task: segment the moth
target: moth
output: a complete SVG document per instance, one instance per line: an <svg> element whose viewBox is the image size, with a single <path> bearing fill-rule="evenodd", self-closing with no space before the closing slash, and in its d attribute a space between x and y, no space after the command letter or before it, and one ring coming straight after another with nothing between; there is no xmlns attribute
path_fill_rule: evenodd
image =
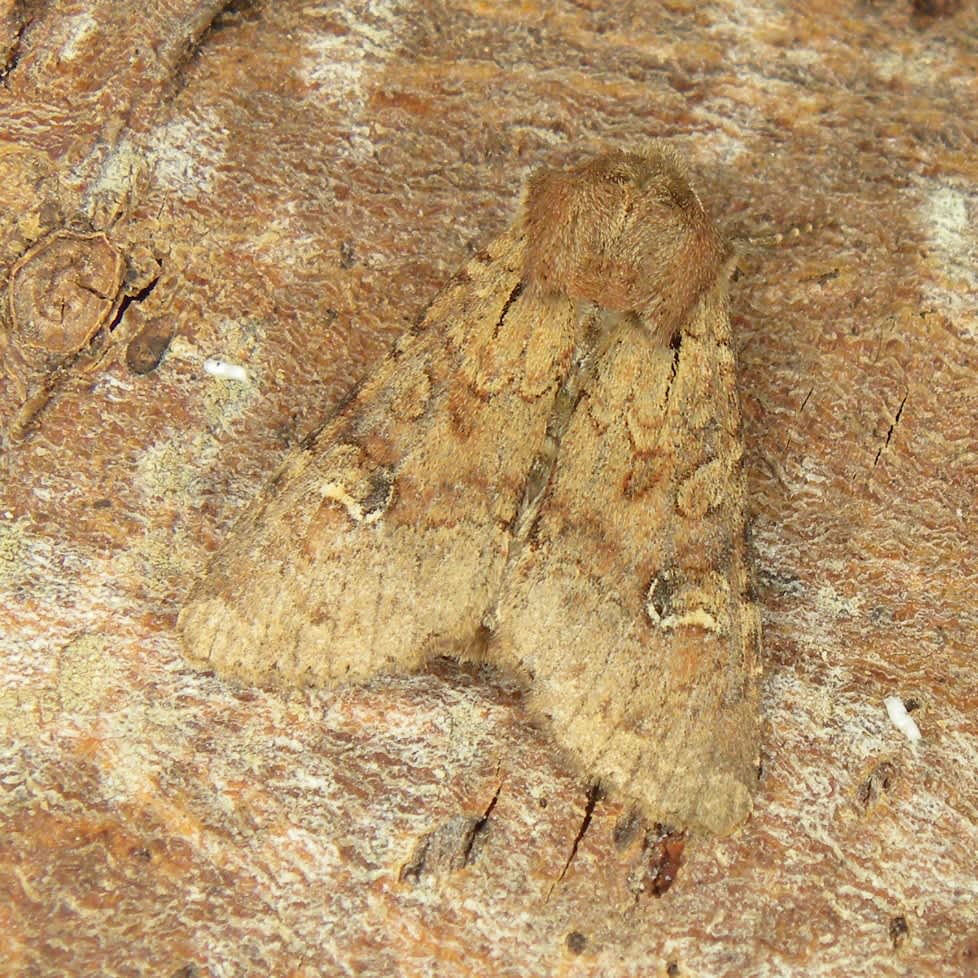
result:
<svg viewBox="0 0 978 978"><path fill-rule="evenodd" d="M436 656L487 664L521 678L528 709L589 778L662 823L726 834L748 818L758 774L759 617L752 596L746 539L743 449L726 295L734 254L691 187L684 162L667 143L657 142L637 152L613 151L572 167L541 170L529 179L518 218L435 297L421 323L399 341L376 372L285 462L240 518L179 616L187 656L201 667L261 685L360 683L382 674L421 670Z"/></svg>

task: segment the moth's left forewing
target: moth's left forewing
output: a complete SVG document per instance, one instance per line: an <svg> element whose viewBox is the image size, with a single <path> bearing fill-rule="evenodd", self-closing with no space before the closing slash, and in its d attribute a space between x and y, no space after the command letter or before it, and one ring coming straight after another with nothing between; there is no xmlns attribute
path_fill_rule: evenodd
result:
<svg viewBox="0 0 978 978"><path fill-rule="evenodd" d="M363 679L379 673L417 670L436 654L462 655L479 637L483 615L497 593L509 542L509 529L576 339L573 304L526 293L522 285L523 241L519 228L511 228L494 241L434 299L425 317L319 431L296 450L247 509L192 592L179 618L189 659L225 674L264 684L317 683Z"/></svg>
<svg viewBox="0 0 978 978"><path fill-rule="evenodd" d="M757 616L750 597L744 538L744 487L733 355L730 350L725 281L719 281L698 301L672 346L665 346L635 317L617 317L593 382L581 399L560 445L558 462L530 538L508 580L499 612L498 656L531 679L530 702L589 774L636 800L662 820L726 832L747 818L755 775L758 733L756 720Z"/></svg>

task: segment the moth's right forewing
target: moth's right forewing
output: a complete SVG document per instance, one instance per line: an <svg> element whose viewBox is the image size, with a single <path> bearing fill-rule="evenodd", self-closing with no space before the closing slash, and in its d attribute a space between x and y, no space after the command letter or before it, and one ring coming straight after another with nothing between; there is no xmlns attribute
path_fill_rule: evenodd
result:
<svg viewBox="0 0 978 978"><path fill-rule="evenodd" d="M378 370L313 440L293 454L243 515L189 599L179 621L189 659L218 671L261 683L322 682L418 668L433 653L459 654L475 637L498 589L510 541L509 528L574 346L577 320L570 301L539 296L522 288L523 240L515 228L500 237L433 301L421 329L403 339Z"/></svg>

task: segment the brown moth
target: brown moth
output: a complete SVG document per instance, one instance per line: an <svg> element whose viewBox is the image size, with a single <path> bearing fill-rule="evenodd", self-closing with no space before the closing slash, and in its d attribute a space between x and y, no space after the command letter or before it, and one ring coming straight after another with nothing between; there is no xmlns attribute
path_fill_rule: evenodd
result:
<svg viewBox="0 0 978 978"><path fill-rule="evenodd" d="M748 817L758 769L759 620L752 600L746 547L741 430L726 300L732 252L702 207L674 150L658 142L638 153L613 152L562 172L543 170L530 179L520 217L436 297L419 327L401 339L376 373L286 462L244 513L179 617L187 654L198 665L260 684L331 684L424 667L435 655L486 663L522 677L528 707L592 780L639 804L647 817L677 826L729 833Z"/></svg>

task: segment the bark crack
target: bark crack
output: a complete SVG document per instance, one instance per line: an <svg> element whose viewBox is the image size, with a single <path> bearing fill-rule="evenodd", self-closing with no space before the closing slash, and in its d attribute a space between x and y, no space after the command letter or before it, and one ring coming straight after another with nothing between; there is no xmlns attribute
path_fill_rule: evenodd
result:
<svg viewBox="0 0 978 978"><path fill-rule="evenodd" d="M22 48L24 35L35 19L35 15L27 13L23 3L15 3L14 8L15 13L22 18L15 32L11 43L0 66L0 85L7 87L8 79L13 70L17 67L23 52Z"/></svg>
<svg viewBox="0 0 978 978"><path fill-rule="evenodd" d="M551 884L546 897L548 902L554 890L564 879L591 824L595 808L602 795L600 785L594 784L589 787L585 809L581 822L565 863L559 875Z"/></svg>
<svg viewBox="0 0 978 978"><path fill-rule="evenodd" d="M889 445L895 430L900 421L909 393L903 396L893 420L887 431L884 442L877 451L873 465L874 469L878 464L881 456L883 452Z"/></svg>

